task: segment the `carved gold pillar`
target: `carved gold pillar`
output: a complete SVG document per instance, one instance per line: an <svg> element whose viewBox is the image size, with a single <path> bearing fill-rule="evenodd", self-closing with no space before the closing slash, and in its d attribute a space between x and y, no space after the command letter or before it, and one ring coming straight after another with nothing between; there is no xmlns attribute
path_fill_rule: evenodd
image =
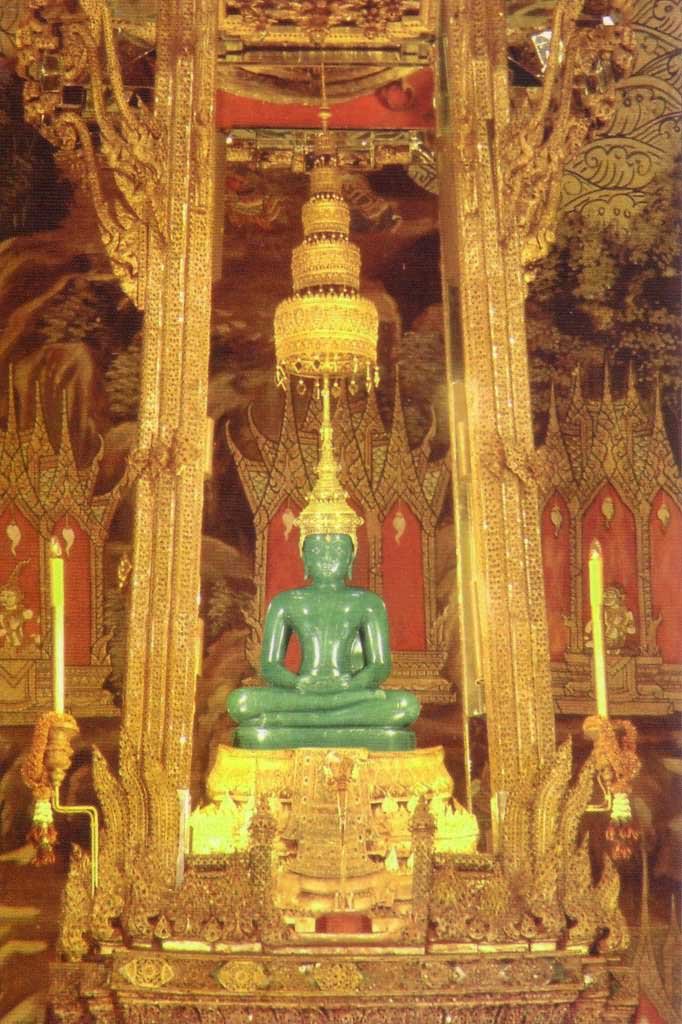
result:
<svg viewBox="0 0 682 1024"><path fill-rule="evenodd" d="M160 0L157 27L157 69L155 91L155 125L158 132L159 185L158 226L148 228L144 326L138 446L131 460L137 473L133 564L123 725L131 744L122 747L122 760L127 749L159 759L170 781L181 789L189 785L201 540L211 298L215 136L214 105L218 0Z"/></svg>
<svg viewBox="0 0 682 1024"><path fill-rule="evenodd" d="M506 197L504 175L510 118L504 9L502 0L458 0L444 5L440 126L441 180L444 280L451 335L449 361L455 466L458 542L470 544L472 554L467 564L467 549L459 553L461 601L472 625L464 652L465 675L481 674L485 694L492 794L501 804L516 778L552 754L555 745L536 488L530 467L533 444L524 317L524 287L520 233Z"/></svg>

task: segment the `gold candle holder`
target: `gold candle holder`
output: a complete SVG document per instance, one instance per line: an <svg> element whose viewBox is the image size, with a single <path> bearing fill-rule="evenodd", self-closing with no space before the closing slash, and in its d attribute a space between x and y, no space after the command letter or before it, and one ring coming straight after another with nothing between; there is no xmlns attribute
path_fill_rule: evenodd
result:
<svg viewBox="0 0 682 1024"><path fill-rule="evenodd" d="M72 762L73 754L72 741L79 732L78 725L71 715L66 715L51 724L44 756L44 762L52 795L52 807L56 813L85 815L89 818L91 847L90 857L91 861L91 895L94 896L98 881L99 847L99 817L97 808L90 805L62 805L60 799L60 787Z"/></svg>
<svg viewBox="0 0 682 1024"><path fill-rule="evenodd" d="M78 726L73 718L69 715L65 715L50 726L44 758L44 764L48 777L51 790L59 789L71 764L73 757L72 741L79 732Z"/></svg>

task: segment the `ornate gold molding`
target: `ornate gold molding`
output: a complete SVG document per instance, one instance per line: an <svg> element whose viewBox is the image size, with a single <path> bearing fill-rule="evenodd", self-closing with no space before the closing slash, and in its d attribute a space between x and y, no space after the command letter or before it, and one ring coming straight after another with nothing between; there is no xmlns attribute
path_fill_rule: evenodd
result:
<svg viewBox="0 0 682 1024"><path fill-rule="evenodd" d="M124 973L131 954L116 955L112 989L101 965L56 965L51 982L57 1013L79 1024L89 1018L96 1024L176 1024L189 1019L198 1024L315 1024L320 1020L334 1024L403 1024L408 1019L415 1024L447 1024L448 1019L468 1024L597 1024L601 1019L623 1024L631 1019L638 1002L632 973L610 962L569 952L535 957L526 963L517 954L502 948L485 963L472 954L382 957L360 953L272 956L239 951L229 955L184 954L173 957L173 986L147 990L127 984ZM152 951L144 959L165 962L166 956Z"/></svg>
<svg viewBox="0 0 682 1024"><path fill-rule="evenodd" d="M531 766L537 767L554 754L554 732L536 491L531 462L533 448L525 335L522 249L524 229L517 221L519 210L508 189L517 187L510 172L510 152L519 150L515 136L527 128L512 114L506 64L507 45L503 4L457 0L444 21L448 54L441 71L440 90L457 115L441 119L440 193L444 285L449 313L448 372L450 380L454 488L459 549L468 554L458 559L458 593L468 627L464 664L467 687L472 693L482 678L486 704L492 792L504 795Z"/></svg>
<svg viewBox="0 0 682 1024"><path fill-rule="evenodd" d="M412 40L431 37L435 31L438 9L434 0L377 0L371 4L363 0L330 0L322 6L310 0L275 0L274 4L262 0L237 1L226 5L220 24L222 36L235 38L246 44L275 46L296 45L303 47L322 43L326 46L377 48L398 43L402 40Z"/></svg>
<svg viewBox="0 0 682 1024"><path fill-rule="evenodd" d="M104 0L83 0L73 13L65 4L48 4L41 0L29 0L26 16L16 33L17 70L24 79L24 116L55 148L58 161L90 192L99 224L101 238L121 286L140 309L144 306L145 266L148 228L164 238L167 228L162 208L164 199L161 169L169 157L162 125L142 103L131 105L122 80L110 8ZM96 125L98 142L93 142L92 124Z"/></svg>
<svg viewBox="0 0 682 1024"><path fill-rule="evenodd" d="M613 6L622 22L616 24L612 18L590 28L581 27L584 0L558 0L552 12L551 41L540 89L511 90L511 116L504 130L501 154L505 154L500 170L508 221L505 232L520 230L522 238L522 257L524 264L530 264L546 255L554 241L554 230L561 192L563 170L568 161L573 160L594 136L606 130L612 118L616 102L616 83L630 71L634 58L634 34L627 20L628 4L622 0Z"/></svg>
<svg viewBox="0 0 682 1024"><path fill-rule="evenodd" d="M147 446L134 449L128 458L128 468L131 481L143 476L152 483L158 483L164 474L179 476L202 454L197 443L183 434L185 433L179 429L173 432L170 441L163 441L158 437L153 436Z"/></svg>
<svg viewBox="0 0 682 1024"><path fill-rule="evenodd" d="M197 603L200 584L200 562L213 258L215 129L214 121L217 9L216 0L170 0L160 5L157 30L154 128L163 138L155 157L164 204L158 209L159 229L149 232L146 259L145 309L137 447L132 460L137 479L123 723L136 757L147 756L163 766L178 788L185 788L189 781L197 662Z"/></svg>

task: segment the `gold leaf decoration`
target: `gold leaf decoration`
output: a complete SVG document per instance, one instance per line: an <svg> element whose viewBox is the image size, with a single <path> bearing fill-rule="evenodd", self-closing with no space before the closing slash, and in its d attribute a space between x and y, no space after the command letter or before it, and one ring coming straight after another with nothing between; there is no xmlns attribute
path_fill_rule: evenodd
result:
<svg viewBox="0 0 682 1024"><path fill-rule="evenodd" d="M125 964L121 969L121 973L133 986L141 988L158 988L168 983L174 976L174 971L166 960L153 957L136 957Z"/></svg>
<svg viewBox="0 0 682 1024"><path fill-rule="evenodd" d="M348 962L333 961L333 962L316 964L313 973L314 981L323 992L337 992L341 993L358 992L363 985L364 977L362 973L354 963Z"/></svg>
<svg viewBox="0 0 682 1024"><path fill-rule="evenodd" d="M223 964L216 973L216 979L225 990L235 994L248 994L268 986L268 977L262 965L252 960L237 960Z"/></svg>

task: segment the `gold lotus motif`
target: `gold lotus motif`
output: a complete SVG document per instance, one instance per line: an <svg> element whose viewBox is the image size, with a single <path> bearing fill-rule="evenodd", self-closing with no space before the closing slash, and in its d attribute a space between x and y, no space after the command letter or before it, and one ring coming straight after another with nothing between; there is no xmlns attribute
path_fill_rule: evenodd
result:
<svg viewBox="0 0 682 1024"><path fill-rule="evenodd" d="M127 962L121 969L121 973L134 987L149 988L157 988L162 986L174 977L174 971L168 962L154 957L137 957Z"/></svg>
<svg viewBox="0 0 682 1024"><path fill-rule="evenodd" d="M331 992L357 992L362 986L364 978L362 973L354 963L337 961L328 963L320 963L315 966L313 974L314 981L322 991Z"/></svg>

